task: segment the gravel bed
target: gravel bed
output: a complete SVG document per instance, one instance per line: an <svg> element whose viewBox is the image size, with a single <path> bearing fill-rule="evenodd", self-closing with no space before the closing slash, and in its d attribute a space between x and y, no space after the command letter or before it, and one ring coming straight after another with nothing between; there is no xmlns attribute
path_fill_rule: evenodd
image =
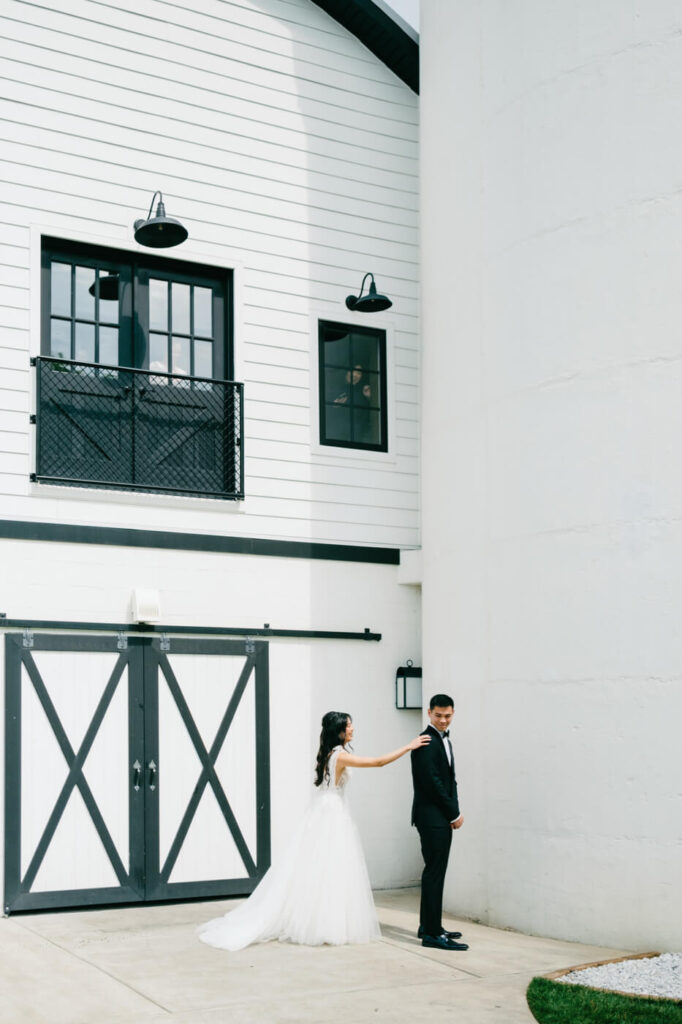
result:
<svg viewBox="0 0 682 1024"><path fill-rule="evenodd" d="M613 990L626 993L682 999L682 953L666 953L655 957L629 960L572 971L556 980L566 983Z"/></svg>

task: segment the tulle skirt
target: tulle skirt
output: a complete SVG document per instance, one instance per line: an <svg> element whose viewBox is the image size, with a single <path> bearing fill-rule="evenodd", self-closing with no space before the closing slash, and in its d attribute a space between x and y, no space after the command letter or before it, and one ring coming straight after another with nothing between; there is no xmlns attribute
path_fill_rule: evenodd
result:
<svg viewBox="0 0 682 1024"><path fill-rule="evenodd" d="M359 835L341 792L318 790L292 836L287 848L246 901L222 917L210 921L197 930L201 941L217 948L234 951L255 942L276 939L307 945L365 943L381 937Z"/></svg>

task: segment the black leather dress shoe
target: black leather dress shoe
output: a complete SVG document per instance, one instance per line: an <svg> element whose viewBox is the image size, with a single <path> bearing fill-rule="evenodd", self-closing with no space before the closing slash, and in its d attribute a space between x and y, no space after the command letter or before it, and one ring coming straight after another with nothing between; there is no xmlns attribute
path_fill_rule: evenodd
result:
<svg viewBox="0 0 682 1024"><path fill-rule="evenodd" d="M462 933L458 931L448 931L442 930L441 935L451 940L456 940L462 938ZM424 928L420 925L418 929L417 936L418 938L422 938L424 934Z"/></svg>
<svg viewBox="0 0 682 1024"><path fill-rule="evenodd" d="M448 939L443 935L436 937L425 935L422 938L422 946L427 947L450 951L464 951L469 949L468 944L456 942Z"/></svg>

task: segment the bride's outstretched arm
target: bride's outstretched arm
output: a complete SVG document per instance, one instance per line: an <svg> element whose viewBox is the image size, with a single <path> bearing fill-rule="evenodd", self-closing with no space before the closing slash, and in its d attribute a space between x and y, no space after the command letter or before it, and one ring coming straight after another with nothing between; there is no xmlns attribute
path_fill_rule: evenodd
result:
<svg viewBox="0 0 682 1024"><path fill-rule="evenodd" d="M430 736L422 734L418 736L406 745L392 752L376 757L361 757L342 749L338 754L337 763L338 768L349 766L356 767L381 767L393 762L412 750L418 749L430 742Z"/></svg>

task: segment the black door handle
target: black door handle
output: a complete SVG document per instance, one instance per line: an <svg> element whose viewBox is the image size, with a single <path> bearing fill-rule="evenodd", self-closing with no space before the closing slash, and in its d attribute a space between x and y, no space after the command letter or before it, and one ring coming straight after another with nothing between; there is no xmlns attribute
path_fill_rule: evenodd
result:
<svg viewBox="0 0 682 1024"><path fill-rule="evenodd" d="M157 769L156 763L152 760L148 763L149 775L149 789L153 791L156 787Z"/></svg>

